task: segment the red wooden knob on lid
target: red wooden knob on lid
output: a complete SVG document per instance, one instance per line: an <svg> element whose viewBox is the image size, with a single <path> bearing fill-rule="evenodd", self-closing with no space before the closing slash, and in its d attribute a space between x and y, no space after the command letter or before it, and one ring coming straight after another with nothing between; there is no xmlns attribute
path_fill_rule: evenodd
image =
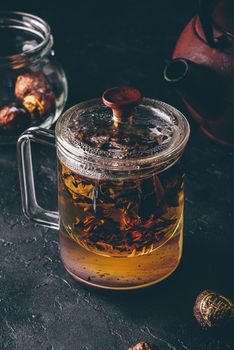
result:
<svg viewBox="0 0 234 350"><path fill-rule="evenodd" d="M117 87L111 88L107 90L103 93L102 98L104 104L112 109L114 118L120 122L124 120L123 119L128 117L132 107L133 107L141 100L142 96L141 92L138 90L134 88L126 86L120 86L122 87Z"/></svg>

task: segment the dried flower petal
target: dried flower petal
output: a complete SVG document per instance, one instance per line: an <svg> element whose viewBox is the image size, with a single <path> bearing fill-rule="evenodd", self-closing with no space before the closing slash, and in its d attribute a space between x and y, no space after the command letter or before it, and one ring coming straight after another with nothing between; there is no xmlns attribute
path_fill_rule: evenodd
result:
<svg viewBox="0 0 234 350"><path fill-rule="evenodd" d="M24 129L30 125L31 120L30 116L24 108L19 107L15 104L10 105L12 106L7 106L3 107L0 111L0 131L7 131L9 132L17 130L20 131Z"/></svg>
<svg viewBox="0 0 234 350"><path fill-rule="evenodd" d="M219 293L214 291L206 290L199 294L196 300L194 308L194 315L199 323L203 328L211 328L224 326L226 323L232 319L234 320L234 305L232 301Z"/></svg>
<svg viewBox="0 0 234 350"><path fill-rule="evenodd" d="M67 176L69 177L64 178L64 183L70 194L71 194L73 199L76 199L82 197L80 196L85 197L91 199L93 198L93 185L91 184L85 184L78 178L73 176L73 175Z"/></svg>
<svg viewBox="0 0 234 350"><path fill-rule="evenodd" d="M55 97L53 92L50 86L45 77L42 73L35 73L31 72L33 73L28 73L18 76L15 87L15 94L18 99L22 100L23 105L29 112L33 114L35 120L38 116L43 117L49 114L55 106Z"/></svg>
<svg viewBox="0 0 234 350"><path fill-rule="evenodd" d="M32 92L32 91L36 91L40 93L45 93L46 90L50 90L50 87L45 77L42 73L36 73L30 72L32 73L26 73L18 76L15 87L15 94L17 98L23 100L25 96Z"/></svg>
<svg viewBox="0 0 234 350"><path fill-rule="evenodd" d="M127 350L153 350L153 348L151 344L147 342L141 342L132 347Z"/></svg>

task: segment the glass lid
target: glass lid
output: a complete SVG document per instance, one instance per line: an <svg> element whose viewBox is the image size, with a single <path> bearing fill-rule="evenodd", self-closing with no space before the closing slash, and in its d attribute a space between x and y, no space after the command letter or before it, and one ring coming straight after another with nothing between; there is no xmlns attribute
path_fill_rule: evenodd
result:
<svg viewBox="0 0 234 350"><path fill-rule="evenodd" d="M68 151L77 156L84 154L99 157L102 159L121 161L122 160L129 160L134 161L164 156L179 151L187 141L189 134L189 128L188 123L184 116L178 111L172 107L162 102L147 98L142 98L141 93L136 89L124 86L110 89L104 92L102 99L97 99L78 104L67 111L60 118L57 124L56 130L57 142Z"/></svg>

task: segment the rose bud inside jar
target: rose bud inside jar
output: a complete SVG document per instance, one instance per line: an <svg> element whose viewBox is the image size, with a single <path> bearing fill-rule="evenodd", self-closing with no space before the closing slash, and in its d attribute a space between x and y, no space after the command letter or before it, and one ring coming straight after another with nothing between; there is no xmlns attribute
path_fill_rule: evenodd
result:
<svg viewBox="0 0 234 350"><path fill-rule="evenodd" d="M45 92L46 90L50 90L50 87L47 81L42 73L28 73L20 75L19 75L16 81L15 90L15 94L17 98L23 100L26 95L32 91L38 91Z"/></svg>
<svg viewBox="0 0 234 350"><path fill-rule="evenodd" d="M28 110L28 112L32 113L34 117L38 116L43 117L51 111L54 105L54 96L52 92L53 91L46 91L45 93L37 92L32 91L31 93L24 97L23 102L24 107Z"/></svg>
<svg viewBox="0 0 234 350"><path fill-rule="evenodd" d="M10 106L6 106L1 109L0 110L0 132L4 131L5 132L11 132L16 130L20 131L29 126L31 121L31 118L29 113L23 108L18 106L15 103Z"/></svg>
<svg viewBox="0 0 234 350"><path fill-rule="evenodd" d="M51 111L55 105L55 97L46 79L42 73L28 73L21 75L17 78L15 88L15 94L18 99L23 100L23 104L26 109L31 113L33 113L33 118L37 118L38 116L43 117Z"/></svg>

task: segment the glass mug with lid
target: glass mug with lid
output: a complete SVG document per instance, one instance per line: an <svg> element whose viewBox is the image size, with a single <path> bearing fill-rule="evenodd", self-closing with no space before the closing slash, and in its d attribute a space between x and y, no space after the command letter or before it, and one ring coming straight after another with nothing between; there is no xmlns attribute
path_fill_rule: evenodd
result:
<svg viewBox="0 0 234 350"><path fill-rule="evenodd" d="M105 91L101 99L96 99L77 104L64 113L57 122L55 133L41 128L31 128L20 137L18 143L19 166L23 208L26 215L39 224L59 230L60 248L61 257L66 269L73 278L88 285L110 289L131 289L143 287L159 282L171 274L178 265L182 254L184 189L183 184L184 174L181 158L189 137L189 125L185 117L177 110L169 105L159 101L142 97L138 90L128 87L117 87ZM32 170L31 141L48 144L56 144L58 163L58 212L48 211L37 205Z"/></svg>

